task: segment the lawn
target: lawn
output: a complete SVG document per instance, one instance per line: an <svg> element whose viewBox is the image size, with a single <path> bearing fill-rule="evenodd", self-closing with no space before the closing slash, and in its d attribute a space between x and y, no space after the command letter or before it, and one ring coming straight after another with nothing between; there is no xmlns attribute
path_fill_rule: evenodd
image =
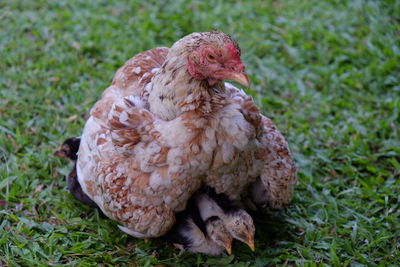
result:
<svg viewBox="0 0 400 267"><path fill-rule="evenodd" d="M285 1L162 1L52 1L6 0L0 2L0 266L228 266L341 266L400 266L400 1L339 0ZM210 257L179 252L161 240L142 241L130 237L118 230L115 223L100 216L79 203L67 191L64 177L71 167L70 163L52 156L53 151L65 138L80 135L90 108L109 84L117 68L136 53L158 46L168 46L183 36L194 31L207 31L214 28L231 34L241 46L243 59L252 84L247 92L252 95L264 114L273 119L288 141L297 163L299 179L293 201L286 211L259 213L257 217L256 251L252 252L244 245L235 242L233 256Z"/></svg>

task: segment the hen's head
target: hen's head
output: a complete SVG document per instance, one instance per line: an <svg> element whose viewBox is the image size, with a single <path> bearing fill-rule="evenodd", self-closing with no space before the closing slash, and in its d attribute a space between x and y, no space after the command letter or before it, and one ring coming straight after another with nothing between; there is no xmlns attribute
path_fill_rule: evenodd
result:
<svg viewBox="0 0 400 267"><path fill-rule="evenodd" d="M232 80L237 82L248 88L249 86L249 81L248 77L244 72L244 65L240 58L240 49L237 43L228 35L222 32L212 31L213 32L192 33L174 44L171 50L179 50L176 48L180 48L182 55L187 56L187 68L190 75L197 80L205 80L211 86L220 81L227 80Z"/></svg>

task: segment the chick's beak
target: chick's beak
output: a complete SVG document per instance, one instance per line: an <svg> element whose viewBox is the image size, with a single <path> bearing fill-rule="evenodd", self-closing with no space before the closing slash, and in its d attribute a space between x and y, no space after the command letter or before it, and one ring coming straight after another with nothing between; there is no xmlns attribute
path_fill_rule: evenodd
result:
<svg viewBox="0 0 400 267"><path fill-rule="evenodd" d="M223 243L223 245L229 255L233 254L232 253L232 240L225 240Z"/></svg>
<svg viewBox="0 0 400 267"><path fill-rule="evenodd" d="M235 81L244 86L247 88L251 87L250 86L250 84L248 76L243 72L231 72L227 79Z"/></svg>
<svg viewBox="0 0 400 267"><path fill-rule="evenodd" d="M249 234L248 235L246 239L246 243L250 248L253 251L255 251L254 236L255 235Z"/></svg>
<svg viewBox="0 0 400 267"><path fill-rule="evenodd" d="M229 255L231 255L232 251L232 242L233 242L232 238L225 237L220 239L220 240L222 243L222 244L226 250Z"/></svg>
<svg viewBox="0 0 400 267"><path fill-rule="evenodd" d="M57 150L53 153L54 156L59 157L63 157L66 155L62 152L62 148L58 147L60 148L55 149Z"/></svg>

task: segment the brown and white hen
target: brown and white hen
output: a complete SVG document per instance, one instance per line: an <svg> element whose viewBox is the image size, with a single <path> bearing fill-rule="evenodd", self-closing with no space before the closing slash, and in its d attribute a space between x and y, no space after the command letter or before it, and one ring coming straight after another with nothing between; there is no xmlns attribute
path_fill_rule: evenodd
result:
<svg viewBox="0 0 400 267"><path fill-rule="evenodd" d="M156 48L139 54L128 61L116 73L112 83L92 109L84 129L78 155L77 170L78 178L83 190L102 210L106 215L120 224L120 228L127 233L140 238L160 236L169 230L175 222L174 214L184 209L187 201L203 182L214 189L218 193L224 193L233 201L240 201L241 195L247 193L249 186L257 181L263 190L249 190L254 193L253 200L274 208L281 208L290 201L296 179L296 169L286 141L269 119L261 115L251 97L223 80L233 80L248 87L249 81L240 58L240 48L231 37L221 32L214 31L190 34L178 41L170 48Z"/></svg>

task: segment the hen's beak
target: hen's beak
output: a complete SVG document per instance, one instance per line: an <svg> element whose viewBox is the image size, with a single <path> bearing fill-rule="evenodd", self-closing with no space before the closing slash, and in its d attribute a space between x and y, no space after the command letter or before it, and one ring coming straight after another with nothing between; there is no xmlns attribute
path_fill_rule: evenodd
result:
<svg viewBox="0 0 400 267"><path fill-rule="evenodd" d="M251 87L250 86L250 84L248 76L243 72L231 72L229 76L227 79L235 81L244 86L247 88Z"/></svg>

